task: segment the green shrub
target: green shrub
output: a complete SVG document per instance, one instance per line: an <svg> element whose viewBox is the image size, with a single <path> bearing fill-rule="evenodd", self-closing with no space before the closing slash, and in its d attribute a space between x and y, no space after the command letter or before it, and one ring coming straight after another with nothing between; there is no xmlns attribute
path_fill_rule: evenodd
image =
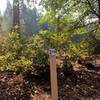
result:
<svg viewBox="0 0 100 100"><path fill-rule="evenodd" d="M44 53L46 52L41 49L37 49L33 58L33 68L34 72L33 70L34 73L39 75L44 73L48 71L47 70L49 69L48 54L46 53Z"/></svg>
<svg viewBox="0 0 100 100"><path fill-rule="evenodd" d="M32 63L31 59L27 58L27 54L24 54L26 49L24 48L26 48L25 44L23 44L25 43L27 39L23 41L25 42L23 43L22 44L22 38L24 37L20 37L19 34L12 32L10 33L9 33L4 36L2 36L0 37L1 41L0 45L1 47L0 51L3 51L1 52L0 53L0 70L3 71L7 70L18 71L20 72L25 70L29 67L31 67Z"/></svg>
<svg viewBox="0 0 100 100"><path fill-rule="evenodd" d="M26 69L32 68L33 73L40 74L46 72L49 68L49 64L48 57L49 59L48 50L51 48L55 48L58 54L61 54L62 51L64 55L70 58L75 58L80 57L80 58L84 56L90 55L92 54L100 51L100 50L96 48L99 48L100 46L100 42L96 41L95 41L90 37L88 37L82 40L83 41L76 42L72 42L70 39L70 37L67 33L59 32L41 31L40 33L32 36L32 37L24 35L19 34L14 32L9 33L5 35L1 35L0 38L0 69L1 71L10 70L18 72L22 72L28 70ZM72 62L72 59L71 60Z"/></svg>

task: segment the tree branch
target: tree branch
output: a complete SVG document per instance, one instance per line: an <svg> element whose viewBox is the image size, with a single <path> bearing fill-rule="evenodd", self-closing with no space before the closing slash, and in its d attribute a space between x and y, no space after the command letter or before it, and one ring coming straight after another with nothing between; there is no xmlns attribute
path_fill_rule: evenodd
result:
<svg viewBox="0 0 100 100"><path fill-rule="evenodd" d="M88 6L89 5L92 12L99 18L100 16L99 15L93 8L90 1L88 0L87 1Z"/></svg>

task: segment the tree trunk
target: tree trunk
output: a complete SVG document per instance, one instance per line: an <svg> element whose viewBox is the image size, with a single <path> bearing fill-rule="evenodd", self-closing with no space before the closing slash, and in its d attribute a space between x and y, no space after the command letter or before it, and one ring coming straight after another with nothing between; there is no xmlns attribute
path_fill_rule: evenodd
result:
<svg viewBox="0 0 100 100"><path fill-rule="evenodd" d="M14 31L19 32L20 32L20 17L19 4L19 0L13 0L13 23Z"/></svg>

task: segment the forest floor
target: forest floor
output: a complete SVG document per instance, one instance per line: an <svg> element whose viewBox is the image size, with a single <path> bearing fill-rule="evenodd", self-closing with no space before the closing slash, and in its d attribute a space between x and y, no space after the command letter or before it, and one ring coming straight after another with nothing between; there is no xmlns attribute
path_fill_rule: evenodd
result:
<svg viewBox="0 0 100 100"><path fill-rule="evenodd" d="M25 75L20 74L18 75L13 72L0 72L0 100L51 100L50 91L50 81L47 80L43 78L44 79L37 79L33 77L33 79L29 80L25 79L24 76ZM61 71L58 75L58 84L59 96L59 100L100 100L100 71L89 70L81 69L83 70L76 71L76 76L70 76L66 77L61 74Z"/></svg>

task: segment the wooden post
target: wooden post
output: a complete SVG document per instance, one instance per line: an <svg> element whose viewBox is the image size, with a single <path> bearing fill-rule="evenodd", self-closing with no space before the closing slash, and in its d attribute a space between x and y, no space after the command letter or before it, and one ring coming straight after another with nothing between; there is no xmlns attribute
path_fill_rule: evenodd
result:
<svg viewBox="0 0 100 100"><path fill-rule="evenodd" d="M50 70L51 84L51 92L52 100L58 100L58 95L57 82L57 75L56 62L56 56L55 49L50 49Z"/></svg>

